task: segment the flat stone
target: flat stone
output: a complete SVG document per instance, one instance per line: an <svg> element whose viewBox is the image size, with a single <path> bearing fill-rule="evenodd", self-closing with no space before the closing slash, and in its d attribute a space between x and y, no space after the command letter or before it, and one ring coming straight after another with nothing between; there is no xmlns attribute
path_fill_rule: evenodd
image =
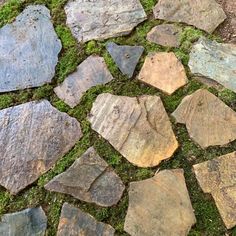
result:
<svg viewBox="0 0 236 236"><path fill-rule="evenodd" d="M166 235L183 236L187 236L191 228L196 222L195 216L193 210L186 185L182 169L177 169L173 170L164 170L158 173L154 177L141 181L135 182L131 182L129 189L129 205L127 215L126 214L124 230L132 236L162 236Z"/></svg>
<svg viewBox="0 0 236 236"><path fill-rule="evenodd" d="M105 139L129 161L135 165L142 167L149 167L156 166L163 160L170 158L178 147L178 143L176 139L167 114L159 96L148 96L148 95L137 97L116 96L108 93L104 93L99 95L94 103L89 116L88 119L91 123L91 127Z"/></svg>
<svg viewBox="0 0 236 236"><path fill-rule="evenodd" d="M172 24L164 24L153 27L152 29L147 35L147 40L153 43L168 47L179 47L181 42L180 40L182 29L179 27Z"/></svg>
<svg viewBox="0 0 236 236"><path fill-rule="evenodd" d="M233 228L236 224L236 178L235 180L236 172L236 153L235 152L222 156L221 156L212 160L201 163L193 166L196 177L202 189L206 193L210 193L214 199L216 203L216 205L225 224L228 229Z"/></svg>
<svg viewBox="0 0 236 236"><path fill-rule="evenodd" d="M236 69L235 71L236 65L236 45L230 44L226 44L218 43L215 41L211 41L205 38L201 38L193 47L190 54L190 58L189 65L190 69L193 74L201 75L214 80L227 88L232 90L236 93Z"/></svg>
<svg viewBox="0 0 236 236"><path fill-rule="evenodd" d="M178 89L183 86L187 84L188 80L186 75L185 70L181 62L177 58L173 52L168 53L166 52L152 53L147 56L143 66L138 77L138 80L161 90L169 95L173 93Z"/></svg>
<svg viewBox="0 0 236 236"><path fill-rule="evenodd" d="M6 214L1 217L0 228L0 235L5 236L44 236L46 232L47 224L47 218L42 208L38 207L39 208L29 208L25 210L19 212L8 214Z"/></svg>
<svg viewBox="0 0 236 236"><path fill-rule="evenodd" d="M132 77L136 66L144 50L145 49L141 46L128 46L126 45L120 46L112 42L111 42L107 44L106 48L118 67L122 73L126 75L130 78Z"/></svg>
<svg viewBox="0 0 236 236"><path fill-rule="evenodd" d="M67 24L75 37L80 42L86 42L93 39L100 40L129 34L137 25L147 19L146 14L139 0L91 0L78 0L72 1L72 0L67 3L65 7L65 11L67 16Z"/></svg>
<svg viewBox="0 0 236 236"><path fill-rule="evenodd" d="M55 73L55 68L58 61L58 55L61 49L61 43L54 30L49 11L46 7L39 5L33 5L26 8L16 19L12 24L8 24L0 29L0 92L5 92L23 89L27 88L38 87L51 81Z"/></svg>
<svg viewBox="0 0 236 236"><path fill-rule="evenodd" d="M99 157L93 147L90 147L80 158L76 160L72 166L67 170L50 181L45 187L47 190L65 193L71 195L76 198L87 202L91 202L106 207L114 205L119 201L125 188L121 180L117 174L113 171L103 159Z"/></svg>
<svg viewBox="0 0 236 236"><path fill-rule="evenodd" d="M65 113L60 112L47 101L45 100L39 102L31 102L16 106L1 110L0 111L0 184L10 191L12 194L16 194L21 190L38 179L38 177L47 171L55 164L57 160L69 151L80 138L82 134L79 123L76 119L69 116Z"/></svg>
<svg viewBox="0 0 236 236"><path fill-rule="evenodd" d="M213 0L174 0L176 1L170 0L159 0L153 11L156 19L161 19L169 21L178 22L182 22L187 24L192 25L209 33L212 33L218 26L220 24L226 19L226 15L220 5Z"/></svg>
<svg viewBox="0 0 236 236"><path fill-rule="evenodd" d="M229 143L236 139L236 113L229 107L213 94L204 89L200 89L190 95L185 97L177 108L172 114L175 118L178 123L186 124L187 129L190 136L193 140L199 144L202 148L206 148L210 146L220 145L224 145Z"/></svg>
<svg viewBox="0 0 236 236"><path fill-rule="evenodd" d="M92 87L101 84L105 84L114 79L107 67L103 58L98 56L90 56L78 66L76 71L68 76L61 85L55 88L54 91L60 99L61 99L72 108L79 104L80 100L85 92Z"/></svg>

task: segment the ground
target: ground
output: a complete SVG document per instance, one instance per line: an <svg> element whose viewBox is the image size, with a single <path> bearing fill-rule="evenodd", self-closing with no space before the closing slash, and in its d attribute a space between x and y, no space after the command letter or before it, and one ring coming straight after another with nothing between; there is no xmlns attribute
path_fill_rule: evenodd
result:
<svg viewBox="0 0 236 236"><path fill-rule="evenodd" d="M85 44L78 44L71 34L65 23L66 16L63 8L67 0L9 0L7 4L0 8L0 27L11 21L29 4L44 4L50 9L54 26L63 46L56 70L56 74L51 84L38 88L0 95L0 109L30 101L43 99L47 99L61 111L66 112L71 116L77 118L82 125L83 137L69 153L58 161L56 165L34 183L16 196L11 196L4 188L0 188L0 214L18 211L29 207L42 206L48 217L48 230L47 235L52 236L56 235L56 231L59 219L62 204L66 201L93 215L96 219L112 225L117 231L117 235L128 235L122 230L128 204L127 190L129 182L149 178L159 169L184 168L186 181L197 220L197 224L192 228L189 235L194 236L209 236L236 235L236 229L227 231L221 219L212 197L202 192L192 170L192 165L230 152L236 149L236 141L224 147L208 148L204 151L190 139L184 125L176 125L172 119L173 128L180 144L179 148L172 158L162 163L157 168L139 168L132 165L91 129L89 123L86 118L97 95L104 92L108 92L119 95L135 96L144 94L159 95L162 99L169 115L174 111L184 96L192 93L200 88L206 88L216 95L236 111L236 94L225 89L208 88L190 75L187 65L190 51L192 44L202 35L221 41L220 37L216 34L208 35L202 31L183 24L178 24L184 29L181 38L181 45L179 49L168 48L159 46L146 41L146 35L154 25L162 24L163 21L152 19L152 9L158 0L141 0L149 19L141 24L129 35L100 42L92 41ZM104 208L82 202L64 194L47 192L43 186L55 176L65 170L85 151L93 145L99 154L112 166L122 179L127 188L121 200L116 207ZM93 53L103 56L111 72L116 79L106 85L98 86L90 89L83 97L79 105L71 109L54 95L53 88L64 80L67 75L76 69L77 65ZM140 70L146 55L153 51L173 51L185 66L189 81L188 85L178 91L171 96L165 95L158 90L142 84L135 79ZM137 67L133 79L129 79L121 74L105 49L106 41L113 41L120 44L141 45L145 47L145 52Z"/></svg>

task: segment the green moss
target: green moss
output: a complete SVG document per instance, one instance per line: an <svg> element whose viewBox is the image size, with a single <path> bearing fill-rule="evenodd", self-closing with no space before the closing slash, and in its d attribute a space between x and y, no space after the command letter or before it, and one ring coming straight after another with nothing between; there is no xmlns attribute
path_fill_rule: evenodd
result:
<svg viewBox="0 0 236 236"><path fill-rule="evenodd" d="M5 95L0 95L0 109L2 109L12 106L14 104L14 100L12 95L7 95L3 94Z"/></svg>

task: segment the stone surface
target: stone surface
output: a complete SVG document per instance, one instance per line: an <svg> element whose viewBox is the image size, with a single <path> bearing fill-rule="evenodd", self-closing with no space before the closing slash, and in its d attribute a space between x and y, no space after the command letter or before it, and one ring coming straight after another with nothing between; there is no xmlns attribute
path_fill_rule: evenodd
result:
<svg viewBox="0 0 236 236"><path fill-rule="evenodd" d="M226 226L229 229L236 225L236 213L235 209L236 207L236 178L235 180L236 172L236 153L234 152L223 156L193 166L196 177L202 189L206 193L210 193L213 197L216 203L217 207Z"/></svg>
<svg viewBox="0 0 236 236"><path fill-rule="evenodd" d="M179 47L181 42L180 43L180 38L182 30L181 28L172 24L164 24L153 27L152 29L147 35L147 40L154 43L164 46L171 47Z"/></svg>
<svg viewBox="0 0 236 236"><path fill-rule="evenodd" d="M110 43L108 43L106 47L109 53L122 73L126 75L130 78L132 77L136 66L144 50L145 49L141 46L128 46L126 45L120 46L112 42Z"/></svg>
<svg viewBox="0 0 236 236"><path fill-rule="evenodd" d="M129 206L125 221L124 229L132 236L162 236L166 235L181 236L187 236L191 228L196 222L193 210L186 185L182 169L177 169L173 170L164 170L158 173L152 178L137 182L131 182L129 190Z"/></svg>
<svg viewBox="0 0 236 236"><path fill-rule="evenodd" d="M101 222L96 221L96 219L87 213L84 212L80 210L80 209L68 204L69 203L64 203L62 208L61 213L58 229L57 236L113 236L115 232L115 229L109 225Z"/></svg>
<svg viewBox="0 0 236 236"><path fill-rule="evenodd" d="M19 212L8 214L6 214L1 217L0 228L0 235L5 236L44 236L46 231L47 225L47 218L42 208L38 207L39 208L30 208Z"/></svg>
<svg viewBox="0 0 236 236"><path fill-rule="evenodd" d="M221 84L227 88L232 90L236 93L236 79L235 81L236 75L236 45L230 44L224 44L218 43L214 41L211 41L205 38L201 38L193 47L190 54L189 66L192 73L194 74L201 75L214 80Z"/></svg>
<svg viewBox="0 0 236 236"><path fill-rule="evenodd" d="M102 158L100 158L92 146L80 157L74 163L68 170L52 179L45 187L47 190L65 193L73 196L83 201L95 203L99 205L108 207L116 204L120 199L125 188L121 180Z"/></svg>
<svg viewBox="0 0 236 236"><path fill-rule="evenodd" d="M4 92L40 86L51 81L54 75L56 65L58 61L58 54L61 49L61 44L55 32L52 24L50 20L50 12L46 7L39 5L34 5L26 8L16 19L12 24L8 24L0 29L0 92Z"/></svg>
<svg viewBox="0 0 236 236"><path fill-rule="evenodd" d="M65 113L60 112L56 109L47 101L45 100L39 102L31 102L1 110L0 111L0 184L10 191L14 195L36 180L41 175L50 169L58 159L68 152L80 138L82 134L79 123L76 119L69 116Z"/></svg>
<svg viewBox="0 0 236 236"><path fill-rule="evenodd" d="M178 123L186 124L187 129L191 138L196 142L203 148L211 146L220 145L224 145L229 143L236 139L236 113L219 99L217 97L206 90L200 89L190 95L185 97L177 108L172 114L175 118Z"/></svg>
<svg viewBox="0 0 236 236"><path fill-rule="evenodd" d="M91 123L91 127L105 139L130 162L141 167L149 167L158 165L163 160L170 158L178 147L178 143L173 132L170 121L160 98L156 96L148 96L148 95L137 97L116 96L111 94L106 93L98 96L94 103L88 118Z"/></svg>
<svg viewBox="0 0 236 236"><path fill-rule="evenodd" d="M209 33L212 33L218 26L220 24L227 18L223 10L218 3L215 2L215 0L174 0L176 1L170 0L159 0L153 11L154 11L154 15L156 19L161 19L169 21L186 23L192 25Z"/></svg>
<svg viewBox="0 0 236 236"><path fill-rule="evenodd" d="M91 0L78 0L72 1L72 0L67 3L65 7L65 11L67 15L67 24L70 28L73 34L79 42L86 42L93 39L99 40L129 34L135 26L147 19L146 14L139 0Z"/></svg>
<svg viewBox="0 0 236 236"><path fill-rule="evenodd" d="M79 102L85 92L90 88L97 85L101 84L105 84L114 79L108 69L103 58L98 56L90 56L77 67L77 71L69 75L60 86L56 87L54 91L60 99L61 99L66 103L72 108L76 106Z"/></svg>
<svg viewBox="0 0 236 236"><path fill-rule="evenodd" d="M143 66L138 77L140 81L159 89L166 93L170 95L176 91L176 90L185 85L188 81L187 77L185 73L185 70L181 62L177 58L173 52L168 53L166 52L159 52L161 53L150 54L147 56Z"/></svg>

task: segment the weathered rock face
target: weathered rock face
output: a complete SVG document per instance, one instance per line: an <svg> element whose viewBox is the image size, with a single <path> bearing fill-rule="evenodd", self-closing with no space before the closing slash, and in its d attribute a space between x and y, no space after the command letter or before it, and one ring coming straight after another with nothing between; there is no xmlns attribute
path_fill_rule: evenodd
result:
<svg viewBox="0 0 236 236"><path fill-rule="evenodd" d="M164 52L159 53L151 54L147 56L143 66L140 72L138 79L143 82L157 88L170 95L170 94L174 93L177 89L185 85L188 81L184 68L180 61L178 60L173 52L168 53Z"/></svg>
<svg viewBox="0 0 236 236"><path fill-rule="evenodd" d="M91 127L104 138L129 161L137 166L146 167L156 166L163 160L171 157L178 146L178 143L172 130L171 124L160 98L156 96L145 96L135 97L117 96L105 93L98 96L93 105L92 109L88 118L91 123Z"/></svg>
<svg viewBox="0 0 236 236"><path fill-rule="evenodd" d="M232 44L221 44L214 41L211 41L205 38L201 38L193 47L190 56L189 66L192 73L202 75L214 80L221 84L227 88L232 90L236 93L236 80L235 82L236 74L236 46Z"/></svg>
<svg viewBox="0 0 236 236"><path fill-rule="evenodd" d="M217 27L220 24L227 18L223 10L218 3L215 2L215 0L174 0L176 1L170 0L159 0L153 11L154 11L154 15L156 19L161 19L169 21L186 23L192 25L209 33L212 33Z"/></svg>
<svg viewBox="0 0 236 236"><path fill-rule="evenodd" d="M130 1L122 0L77 0L73 1L69 1L65 7L65 11L67 15L67 24L70 28L73 34L79 42L86 42L93 39L97 40L110 38L128 34L132 31L132 29L147 18L146 14L139 0L128 0Z"/></svg>
<svg viewBox="0 0 236 236"><path fill-rule="evenodd" d="M38 207L39 208L30 208L19 212L8 214L3 215L1 219L0 226L0 235L5 236L24 236L44 236L46 231L47 225L47 218L42 208Z"/></svg>
<svg viewBox="0 0 236 236"><path fill-rule="evenodd" d="M80 210L80 209L70 205L68 203L64 203L61 213L58 229L57 236L64 236L68 235L73 236L113 236L115 232L115 229L109 225L101 222L96 221L96 219L90 215Z"/></svg>
<svg viewBox="0 0 236 236"><path fill-rule="evenodd" d="M0 92L4 92L40 86L51 81L55 72L55 67L58 61L58 54L61 49L61 44L55 32L52 24L50 20L50 15L49 11L46 7L38 5L27 7L16 19L12 24L8 24L0 29Z"/></svg>
<svg viewBox="0 0 236 236"><path fill-rule="evenodd" d="M131 182L129 190L129 204L128 211L126 216L124 229L132 236L152 236L156 235L161 236L168 235L183 236L187 236L190 229L196 222L189 196L184 179L183 170L179 169L174 170L165 170L158 173L152 178L137 182Z"/></svg>
<svg viewBox="0 0 236 236"><path fill-rule="evenodd" d="M71 108L75 107L79 103L81 98L86 91L90 88L97 85L101 84L105 84L114 79L108 69L103 58L98 56L90 56L77 67L77 71L68 76L61 85L55 88L54 91L60 99L64 100Z"/></svg>
<svg viewBox="0 0 236 236"><path fill-rule="evenodd" d="M65 113L60 112L52 106L48 101L45 100L40 102L31 102L1 110L0 111L0 184L10 191L14 195L36 180L41 175L50 169L60 157L69 151L80 138L82 134L81 132L80 125L76 119L72 118Z"/></svg>
<svg viewBox="0 0 236 236"><path fill-rule="evenodd" d="M191 138L196 142L203 148L210 146L219 145L224 145L236 139L236 114L231 108L226 105L219 99L215 96L206 90L200 89L190 95L185 97L177 108L172 114L175 118L178 123L186 124L187 129Z"/></svg>
<svg viewBox="0 0 236 236"><path fill-rule="evenodd" d="M45 187L47 190L65 193L74 196L74 197L87 202L92 202L102 206L111 206L116 204L120 199L125 188L121 180L102 158L100 158L92 146L78 159L74 163L68 170L52 179Z"/></svg>
<svg viewBox="0 0 236 236"><path fill-rule="evenodd" d="M202 189L206 193L211 193L211 194L215 201L218 209L225 224L228 229L233 228L236 224L236 214L235 210L236 200L236 181L235 177L236 173L236 153L234 152L229 154L228 154L193 166L196 177Z"/></svg>

